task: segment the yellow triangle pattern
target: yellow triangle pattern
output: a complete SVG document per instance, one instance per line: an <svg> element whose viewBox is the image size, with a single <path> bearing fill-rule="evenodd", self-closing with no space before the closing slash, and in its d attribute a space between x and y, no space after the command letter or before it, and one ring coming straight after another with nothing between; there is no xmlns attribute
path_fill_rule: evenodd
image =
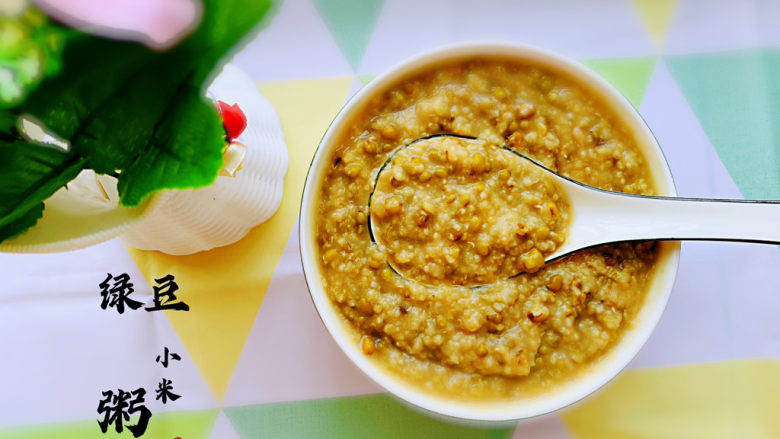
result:
<svg viewBox="0 0 780 439"><path fill-rule="evenodd" d="M678 6L679 0L630 0L635 9L644 27L650 38L659 50L663 47L667 34Z"/></svg>
<svg viewBox="0 0 780 439"><path fill-rule="evenodd" d="M559 415L573 436L582 439L652 438L676 439L701 438L742 438L765 439L780 438L780 360L742 360L625 371L609 386L568 411Z"/></svg>
<svg viewBox="0 0 780 439"><path fill-rule="evenodd" d="M269 220L255 228L243 239L231 245L188 256L173 256L155 252L129 249L131 255L148 282L153 285L153 279L173 273L180 288L176 296L190 306L190 311L165 311L168 319L216 398L222 401L265 294L297 218L304 179L313 153L327 127L343 104L354 78L350 77L282 81L261 83L257 86L279 114L289 153L289 169L285 180L284 195L279 211Z"/></svg>

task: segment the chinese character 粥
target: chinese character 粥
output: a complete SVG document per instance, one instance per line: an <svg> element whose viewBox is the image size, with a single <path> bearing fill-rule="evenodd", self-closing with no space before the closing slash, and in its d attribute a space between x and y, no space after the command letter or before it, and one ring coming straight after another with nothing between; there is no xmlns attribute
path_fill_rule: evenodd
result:
<svg viewBox="0 0 780 439"><path fill-rule="evenodd" d="M105 310L108 307L115 307L120 315L125 311L125 305L134 310L142 306L142 303L129 298L130 294L134 291L133 284L129 282L129 275L125 273L115 277L108 273L106 279L99 284L101 291L102 301L100 307ZM113 279L113 284L109 283Z"/></svg>
<svg viewBox="0 0 780 439"><path fill-rule="evenodd" d="M163 404L166 404L168 400L175 401L180 398L180 395L174 394L172 391L173 387L172 385L172 381L167 379L163 378L162 382L158 384L158 387L156 391L156 400L161 400Z"/></svg>
<svg viewBox="0 0 780 439"><path fill-rule="evenodd" d="M169 367L168 366L169 358L171 359L169 360L175 360L180 361L181 357L176 353L170 353L170 357L169 354L169 350L166 346L164 349L164 353L161 357L159 354L156 358L156 362L160 362L163 366L165 368ZM161 359L162 356L162 361Z"/></svg>
<svg viewBox="0 0 780 439"><path fill-rule="evenodd" d="M146 308L147 311L170 310L189 311L189 306L183 302L176 302L177 300L175 293L179 288L174 280L174 276L169 274L161 279L155 279L155 281L159 286L153 286L154 296L154 306Z"/></svg>
<svg viewBox="0 0 780 439"><path fill-rule="evenodd" d="M129 421L131 416L138 411L139 419L135 425L126 425L127 429L137 438L144 434L147 428L150 419L152 415L151 411L144 405L144 397L146 392L143 388L139 388L131 392L126 392L120 389L115 393L112 391L107 391L101 392L104 398L99 403L97 410L98 414L104 414L103 419L98 421L101 431L106 433L110 425L114 424L116 433L121 433L123 430L123 423ZM130 399L132 395L134 398Z"/></svg>

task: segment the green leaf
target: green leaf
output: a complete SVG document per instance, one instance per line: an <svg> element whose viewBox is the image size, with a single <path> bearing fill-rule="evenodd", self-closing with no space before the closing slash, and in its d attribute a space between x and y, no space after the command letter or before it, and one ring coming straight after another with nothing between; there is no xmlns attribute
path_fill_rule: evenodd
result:
<svg viewBox="0 0 780 439"><path fill-rule="evenodd" d="M43 201L76 176L84 167L86 159L57 149L22 141L0 143L0 156L8 159L0 161L0 236L4 239L17 235L34 225L43 210Z"/></svg>
<svg viewBox="0 0 780 439"><path fill-rule="evenodd" d="M187 84L182 87L173 100L179 103L156 131L148 148L140 155L136 161L121 174L118 184L118 189L123 206L136 206L154 191L164 188L190 188L212 183L216 178L215 169L219 170L223 165L224 130L214 106L201 98L199 88Z"/></svg>
<svg viewBox="0 0 780 439"><path fill-rule="evenodd" d="M146 144L178 86L184 80L202 87L214 70L216 65L227 53L269 10L272 2L268 0L219 1L209 0L203 2L203 20L193 34L176 47L166 52L157 52L137 43L123 42L102 39L83 34L70 40L64 54L64 72L41 85L16 112L32 114L48 128L69 141L77 153L89 156L91 168L100 173L110 173L129 165Z"/></svg>
<svg viewBox="0 0 780 439"><path fill-rule="evenodd" d="M205 99L204 88L221 60L268 14L274 4L273 0L203 0L203 19L194 32L177 46L162 53L136 43L103 39L76 31L69 31L62 57L62 69L58 74L46 79L30 94L25 102L10 111L0 112L0 162L13 163L15 167L6 169L18 173L17 189L0 195L0 242L18 227L2 228L24 218L28 224L34 216L31 211L86 166L99 173L118 173L121 204L134 207L156 191L167 188L199 187L212 183L222 165L222 153L225 143L221 121L213 105ZM45 163L51 167L46 173L37 168L36 158L20 152L16 121L21 115L29 115L59 137L70 142L70 152ZM9 174L0 176L0 184L10 182ZM28 176L29 169L37 170Z"/></svg>
<svg viewBox="0 0 780 439"><path fill-rule="evenodd" d="M17 219L3 226L0 226L0 236L5 236L9 239L14 237L23 233L36 224L42 216L44 208L44 203L38 203L37 205L23 213L23 215Z"/></svg>
<svg viewBox="0 0 780 439"><path fill-rule="evenodd" d="M52 75L59 71L61 65L60 60L63 42L67 37L68 31L60 25L51 21L39 10L33 6L29 6L24 13L17 17L0 15L0 109L8 108L21 102L29 91L34 89L43 77Z"/></svg>
<svg viewBox="0 0 780 439"><path fill-rule="evenodd" d="M0 139L9 142L15 140L20 140L19 136L16 129L17 123L17 118L12 114L8 112L0 112Z"/></svg>

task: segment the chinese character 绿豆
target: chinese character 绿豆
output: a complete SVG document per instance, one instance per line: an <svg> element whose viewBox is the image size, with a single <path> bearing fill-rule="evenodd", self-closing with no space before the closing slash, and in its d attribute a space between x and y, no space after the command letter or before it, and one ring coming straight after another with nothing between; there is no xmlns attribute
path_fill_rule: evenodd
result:
<svg viewBox="0 0 780 439"><path fill-rule="evenodd" d="M101 392L104 398L99 403L97 410L98 414L104 414L103 419L98 421L101 431L106 433L110 425L114 424L116 433L121 433L123 430L123 423L129 421L131 416L138 411L139 417L136 425L126 425L128 430L137 438L144 434L146 430L150 419L152 415L151 411L144 405L144 397L146 392L143 388L139 388L134 391L128 393L119 388L115 394L113 391L107 391ZM134 398L130 399L132 395Z"/></svg>
<svg viewBox="0 0 780 439"><path fill-rule="evenodd" d="M155 279L155 282L160 286L153 286L154 298L154 306L145 308L147 311L170 310L189 311L189 306L183 302L176 302L177 300L175 293L179 288L174 280L174 276L169 274L164 277L159 279Z"/></svg>
<svg viewBox="0 0 780 439"><path fill-rule="evenodd" d="M166 347L164 347L164 354L156 356L156 361L162 364L164 368L167 368L169 360L175 360L180 361L181 357L176 353L169 353L169 349Z"/></svg>
<svg viewBox="0 0 780 439"><path fill-rule="evenodd" d="M175 401L180 398L180 395L174 394L172 391L173 387L172 385L172 381L167 379L163 378L162 382L158 384L158 387L156 391L156 400L161 400L163 404L166 404L168 400Z"/></svg>
<svg viewBox="0 0 780 439"><path fill-rule="evenodd" d="M134 310L142 306L142 303L129 298L130 294L134 291L133 284L129 282L129 275L125 273L115 277L108 273L106 279L100 283L102 301L100 307L105 310L108 307L116 307L119 314L123 314L126 306ZM109 282L113 280L113 285Z"/></svg>

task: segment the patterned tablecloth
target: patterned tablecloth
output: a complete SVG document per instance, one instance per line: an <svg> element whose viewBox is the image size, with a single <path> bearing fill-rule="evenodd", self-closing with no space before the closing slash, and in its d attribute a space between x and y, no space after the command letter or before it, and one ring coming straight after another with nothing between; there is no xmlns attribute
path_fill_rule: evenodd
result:
<svg viewBox="0 0 780 439"><path fill-rule="evenodd" d="M424 416L397 402L359 372L336 346L315 313L300 269L296 219L306 168L321 135L345 101L375 75L408 56L445 43L478 39L499 39L542 46L582 61L617 86L641 112L665 151L681 196L780 199L780 0L451 1L435 0L286 0L268 28L236 56L236 63L247 71L279 113L291 158L280 212L235 245L191 256L177 257L128 249L118 240L71 253L44 255L0 255L0 438L104 438L97 421L115 413L108 403L99 414L103 392L125 390L129 408L138 408L141 388L146 392L143 406L152 414L145 437L172 438L456 437L645 438L780 438L780 284L774 277L780 268L780 250L777 246L718 243L685 243L674 292L660 324L637 358L605 389L570 408L520 424L488 429L451 425ZM135 289L131 297L150 306L154 287L164 287L164 276L172 274L179 289L175 293L191 310L154 312L101 306L101 286L109 273L115 277L106 283L115 286L125 272ZM163 383L179 398L163 404L156 389Z"/></svg>

